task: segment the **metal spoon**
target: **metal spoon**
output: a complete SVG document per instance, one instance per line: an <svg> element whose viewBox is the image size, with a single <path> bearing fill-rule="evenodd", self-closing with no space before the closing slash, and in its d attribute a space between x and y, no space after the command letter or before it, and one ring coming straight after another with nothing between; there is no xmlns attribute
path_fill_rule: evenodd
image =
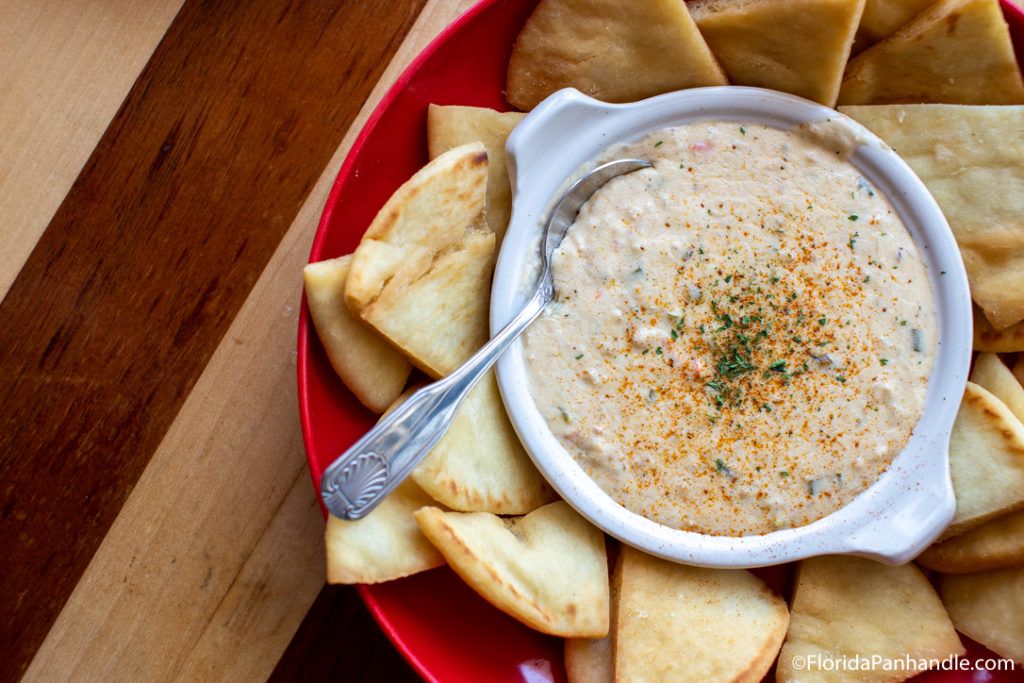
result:
<svg viewBox="0 0 1024 683"><path fill-rule="evenodd" d="M345 520L357 520L366 515L393 490L397 487L446 432L465 396L507 348L543 310L553 297L553 284L550 261L552 252L558 247L582 206L597 189L616 176L651 166L650 162L637 159L625 159L606 163L585 174L568 189L555 206L546 223L541 243L541 270L535 290L521 311L486 344L451 374L415 392L326 468L321 479L320 492L325 505L332 514Z"/></svg>

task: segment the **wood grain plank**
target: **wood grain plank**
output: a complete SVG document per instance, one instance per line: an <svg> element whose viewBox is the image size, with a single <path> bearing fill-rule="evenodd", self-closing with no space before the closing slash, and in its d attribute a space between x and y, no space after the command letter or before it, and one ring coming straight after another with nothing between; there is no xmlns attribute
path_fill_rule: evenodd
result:
<svg viewBox="0 0 1024 683"><path fill-rule="evenodd" d="M323 519L316 498L312 495L308 471L302 467L289 491L239 573L178 669L175 681L263 681L274 668L325 579L325 555L323 547Z"/></svg>
<svg viewBox="0 0 1024 683"><path fill-rule="evenodd" d="M0 295L2 299L102 135L181 6L182 0L8 0L0 4L0 94L0 173L0 243Z"/></svg>
<svg viewBox="0 0 1024 683"><path fill-rule="evenodd" d="M7 655L0 669L0 680L16 680L36 650L182 404L381 71L381 60L393 52L423 2L383 2L296 2L269 0L259 3L186 3L0 306L0 472L5 480L0 501L0 545L7 550L9 571L0 590L0 603L10 606L0 624L0 646Z"/></svg>
<svg viewBox="0 0 1024 683"><path fill-rule="evenodd" d="M324 580L321 513L312 492L298 422L293 352L301 283L294 275L298 256L273 268L275 285L290 274L284 286L257 286L236 318L103 541L26 673L25 681L82 680L127 681L200 680L258 680L270 671ZM285 240L279 252L299 253L295 240Z"/></svg>
<svg viewBox="0 0 1024 683"><path fill-rule="evenodd" d="M323 521L303 458L294 393L295 312L301 289L300 266L305 262L320 210L347 151L386 84L463 5L451 10L425 10L314 188L139 481L33 661L25 680L107 679L258 680L267 676L323 585ZM363 608L364 638L374 643L371 667L413 673L388 644ZM281 499L281 475L298 467L298 473L286 496ZM238 471L253 471L242 490L236 487ZM434 4L450 8L452 0L435 0ZM188 487L174 486L182 478L192 482Z"/></svg>

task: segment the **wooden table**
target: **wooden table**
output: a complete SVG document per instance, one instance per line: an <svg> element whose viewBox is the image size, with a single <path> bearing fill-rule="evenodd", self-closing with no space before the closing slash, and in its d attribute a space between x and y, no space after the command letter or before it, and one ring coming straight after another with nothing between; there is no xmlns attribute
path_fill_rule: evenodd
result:
<svg viewBox="0 0 1024 683"><path fill-rule="evenodd" d="M0 311L0 469L2 473L0 603L3 607L0 680L82 681L219 680L418 680L381 634L351 587L325 587L321 515L304 458L297 407L295 364L301 273L327 193L359 128L391 82L426 43L472 4L472 0L258 0L248 2L169 0L8 0L0 4Z"/></svg>

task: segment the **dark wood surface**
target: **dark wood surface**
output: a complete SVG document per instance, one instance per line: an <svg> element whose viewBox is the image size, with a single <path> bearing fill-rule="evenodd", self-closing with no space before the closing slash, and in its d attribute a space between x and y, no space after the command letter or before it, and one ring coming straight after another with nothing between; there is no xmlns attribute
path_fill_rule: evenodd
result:
<svg viewBox="0 0 1024 683"><path fill-rule="evenodd" d="M151 457L290 224L422 8L426 0L260 0L251 3L186 0L0 304L0 545L4 550L0 630L0 680L16 681L31 661ZM378 631L350 588L323 591L274 675L277 680L404 680L414 676ZM347 655L353 646L370 658Z"/></svg>
<svg viewBox="0 0 1024 683"><path fill-rule="evenodd" d="M355 589L350 586L325 586L319 595L289 646L281 658L270 679L272 683L350 681L354 683L413 683L422 680L397 652L388 640L382 638L376 623L363 604Z"/></svg>

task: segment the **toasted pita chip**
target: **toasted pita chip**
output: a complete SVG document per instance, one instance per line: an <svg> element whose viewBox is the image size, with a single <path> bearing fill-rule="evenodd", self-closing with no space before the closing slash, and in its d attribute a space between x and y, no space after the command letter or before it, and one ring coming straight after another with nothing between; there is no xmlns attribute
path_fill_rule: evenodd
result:
<svg viewBox="0 0 1024 683"><path fill-rule="evenodd" d="M1024 320L999 330L995 329L982 312L975 304L973 312L973 346L976 351L999 353L1010 353L1024 351Z"/></svg>
<svg viewBox="0 0 1024 683"><path fill-rule="evenodd" d="M615 680L621 683L636 681L760 681L773 662L785 635L789 619L786 603L756 576L745 570L710 569L676 564L624 546L615 573L616 610L613 635Z"/></svg>
<svg viewBox="0 0 1024 683"><path fill-rule="evenodd" d="M846 63L865 0L692 0L687 6L702 35L732 84L763 87L791 93L831 106L835 104Z"/></svg>
<svg viewBox="0 0 1024 683"><path fill-rule="evenodd" d="M778 660L776 681L823 681L846 680L897 681L912 677L916 672L911 668L890 667L893 661L904 659L938 661L963 653L964 649L938 596L923 573L913 565L888 566L867 559L847 556L823 556L800 561L794 590L789 630ZM863 668L846 671L838 666L843 660L863 662Z"/></svg>
<svg viewBox="0 0 1024 683"><path fill-rule="evenodd" d="M399 396L407 381L412 368L403 354L392 346L370 327L349 312L344 301L344 287L352 257L348 255L337 258L309 264L304 269L305 293L310 315L317 333L332 366L343 382L366 407L377 413L382 413Z"/></svg>
<svg viewBox="0 0 1024 683"><path fill-rule="evenodd" d="M933 103L965 104L1024 104L1024 79L1017 64L1008 29L997 0L940 0L888 37L851 59L848 64L838 98L840 104Z"/></svg>
<svg viewBox="0 0 1024 683"><path fill-rule="evenodd" d="M945 573L965 573L1000 569L1024 564L1024 509L994 519L951 539L933 545L926 549L916 560L923 567Z"/></svg>
<svg viewBox="0 0 1024 683"><path fill-rule="evenodd" d="M411 281L396 275L376 300L361 311L361 316L408 355L412 362L434 378L442 377L456 369L488 340L487 312L496 236L491 232L473 231L459 248L438 255L427 274Z"/></svg>
<svg viewBox="0 0 1024 683"><path fill-rule="evenodd" d="M1000 329L1024 319L1024 106L992 106L894 105L890 106L840 107L842 111L860 122L888 143L913 169L925 183L947 218L961 250L973 297L995 328Z"/></svg>
<svg viewBox="0 0 1024 683"><path fill-rule="evenodd" d="M565 637L604 637L609 628L609 590L604 535L561 500L544 506L523 517L503 518L487 513L445 512L432 506L416 511L415 517L424 533L469 586L498 608L538 631Z"/></svg>
<svg viewBox="0 0 1024 683"><path fill-rule="evenodd" d="M1011 371L995 353L981 353L975 360L974 367L970 377L971 381L990 392L1007 406L1017 419L1024 423L1024 388Z"/></svg>
<svg viewBox="0 0 1024 683"><path fill-rule="evenodd" d="M907 23L923 10L933 4L936 0L866 0L865 5L850 54L856 54L887 37Z"/></svg>
<svg viewBox="0 0 1024 683"><path fill-rule="evenodd" d="M447 433L412 473L412 477L431 496L453 510L510 515L525 514L556 498L554 492L533 464L523 448L505 412L494 371L487 373L465 399Z"/></svg>
<svg viewBox="0 0 1024 683"><path fill-rule="evenodd" d="M414 512L424 506L437 504L411 480L405 480L366 517L357 521L345 521L333 516L328 518L325 536L327 555L327 581L332 584L375 583L396 579L443 565L445 560L422 533L413 516Z"/></svg>
<svg viewBox="0 0 1024 683"><path fill-rule="evenodd" d="M443 106L432 104L428 106L427 128L429 153L432 158L461 145L476 141L483 141L489 158L486 198L487 223L495 234L499 245L507 227L511 212L511 190L505 155L505 142L512 130L525 115L520 112L498 112L489 108L464 106Z"/></svg>
<svg viewBox="0 0 1024 683"><path fill-rule="evenodd" d="M431 161L393 194L368 228L354 254L345 287L346 305L407 355L413 363L435 378L449 374L488 339L487 313L490 278L493 267L494 235L487 227L483 216L488 159L483 144L478 142L457 147Z"/></svg>
<svg viewBox="0 0 1024 683"><path fill-rule="evenodd" d="M523 110L531 109L547 96L562 88L573 87L600 100L612 102L628 102L683 88L727 84L725 74L715 60L682 2L675 0L541 0L517 37L509 62L506 97L513 106Z"/></svg>
<svg viewBox="0 0 1024 683"><path fill-rule="evenodd" d="M1012 371L1014 375L1021 384L1024 385L1024 355L1020 355L1017 359Z"/></svg>
<svg viewBox="0 0 1024 683"><path fill-rule="evenodd" d="M958 630L1001 656L1012 659L1020 665L1024 665L1024 565L1013 568L990 572L944 576L939 579L939 590L946 608Z"/></svg>
<svg viewBox="0 0 1024 683"><path fill-rule="evenodd" d="M949 451L951 475L957 502L953 520L940 539L944 540L959 535L991 519L1024 507L1024 426L997 397L972 382L967 382L966 391L953 427Z"/></svg>
<svg viewBox="0 0 1024 683"><path fill-rule="evenodd" d="M570 638L565 640L564 647L564 658L568 683L615 683L614 674L612 644L612 638L610 635L603 638Z"/></svg>

